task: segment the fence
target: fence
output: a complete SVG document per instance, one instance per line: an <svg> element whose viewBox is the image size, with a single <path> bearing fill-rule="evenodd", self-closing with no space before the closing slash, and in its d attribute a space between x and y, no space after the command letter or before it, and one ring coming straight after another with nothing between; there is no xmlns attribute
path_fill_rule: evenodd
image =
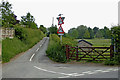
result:
<svg viewBox="0 0 120 80"><path fill-rule="evenodd" d="M7 38L5 37L13 38L14 36L14 32L15 32L14 28L0 28L1 35L2 39Z"/></svg>
<svg viewBox="0 0 120 80"><path fill-rule="evenodd" d="M71 47L68 45L66 45L66 54L67 60L71 59L72 60L95 60L99 61L97 60L102 61L107 59L111 59L113 56L113 46L107 47Z"/></svg>

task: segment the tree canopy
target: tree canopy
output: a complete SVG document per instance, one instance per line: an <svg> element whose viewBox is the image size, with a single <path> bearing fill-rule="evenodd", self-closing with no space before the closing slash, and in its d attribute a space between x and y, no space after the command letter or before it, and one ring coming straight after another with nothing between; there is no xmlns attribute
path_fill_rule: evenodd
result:
<svg viewBox="0 0 120 80"><path fill-rule="evenodd" d="M13 12L11 9L12 9L12 3L11 5L8 1L6 2L2 1L2 4L0 4L0 8L1 6L0 11L2 14L2 26L7 27L11 27L16 24L19 23L19 20L16 19L17 17Z"/></svg>
<svg viewBox="0 0 120 80"><path fill-rule="evenodd" d="M26 16L22 16L21 19L22 17L21 22L22 23L20 24L25 25L30 28L37 28L37 24L35 22L35 18L28 12Z"/></svg>
<svg viewBox="0 0 120 80"><path fill-rule="evenodd" d="M57 34L57 26L55 25L56 26L52 26L48 28L48 30L50 33L51 34Z"/></svg>
<svg viewBox="0 0 120 80"><path fill-rule="evenodd" d="M98 27L94 27L93 29L89 27L82 25L81 25L76 28L72 28L68 30L68 35L66 36L73 38L84 39L82 38L87 39L100 38L110 39L111 37L111 33L110 29L105 26L103 29L99 29Z"/></svg>

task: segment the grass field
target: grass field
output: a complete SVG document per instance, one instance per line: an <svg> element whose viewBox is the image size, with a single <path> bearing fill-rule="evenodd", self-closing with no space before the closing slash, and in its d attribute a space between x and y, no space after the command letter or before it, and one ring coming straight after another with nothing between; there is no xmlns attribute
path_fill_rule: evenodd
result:
<svg viewBox="0 0 120 80"><path fill-rule="evenodd" d="M87 41L93 44L93 47L110 47L111 43L111 39L84 39ZM79 38L79 40L80 40L80 39Z"/></svg>
<svg viewBox="0 0 120 80"><path fill-rule="evenodd" d="M111 39L84 39L87 41L93 44L92 46L95 47L110 47L111 43ZM88 62L88 60L92 60L93 59L89 57L91 56L88 55L90 55L94 58L96 58L99 54L95 52L91 52L93 53L88 53L90 54L85 56L87 57L81 59L86 59ZM110 56L110 48L107 52L103 53L104 57L109 59L110 58L109 54ZM80 54L79 57L83 57L83 53L85 55L87 53L81 52L77 54ZM94 49L100 52L103 51L107 50L105 49ZM103 56L99 56L98 58L103 58ZM104 59L95 59L98 60L106 60ZM81 40L82 39L77 39L77 41Z"/></svg>

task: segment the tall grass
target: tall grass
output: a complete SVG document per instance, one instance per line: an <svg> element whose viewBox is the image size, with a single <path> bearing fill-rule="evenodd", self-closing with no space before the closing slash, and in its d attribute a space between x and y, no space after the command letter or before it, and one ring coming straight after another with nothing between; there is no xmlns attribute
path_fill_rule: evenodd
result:
<svg viewBox="0 0 120 80"><path fill-rule="evenodd" d="M71 45L76 45L77 42L71 39L63 37L62 44L60 43L60 39L56 34L52 34L51 36L50 34L50 42L48 46L48 48L46 52L48 57L54 61L64 63L67 61L66 59L65 48L66 43L67 44L73 46Z"/></svg>
<svg viewBox="0 0 120 80"><path fill-rule="evenodd" d="M45 36L42 32L43 31L41 31L37 29L24 28L20 27L16 27L15 30L15 37L12 39L7 38L2 41L2 62L4 63L5 62L9 62L11 58L12 58L18 54L27 50L33 46Z"/></svg>

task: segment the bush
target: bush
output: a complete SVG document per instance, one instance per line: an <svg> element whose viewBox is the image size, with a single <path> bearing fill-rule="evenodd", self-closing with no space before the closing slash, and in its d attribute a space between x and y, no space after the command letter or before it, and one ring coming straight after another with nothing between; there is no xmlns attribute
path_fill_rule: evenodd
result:
<svg viewBox="0 0 120 80"><path fill-rule="evenodd" d="M116 50L115 48L116 52L114 54L114 59L116 62L117 60L120 66L120 25L118 26L116 26L111 29L112 33L112 39L113 37L112 41L115 46Z"/></svg>
<svg viewBox="0 0 120 80"><path fill-rule="evenodd" d="M63 63L67 62L65 51L65 44L74 45L76 44L72 44L76 42L74 41L73 41L70 39L63 37L63 40L61 45L60 43L60 39L56 34L52 34L51 36L50 34L50 42L48 46L48 48L46 52L48 57L54 61ZM72 42L72 43L71 44L71 42Z"/></svg>
<svg viewBox="0 0 120 80"><path fill-rule="evenodd" d="M118 65L118 61L114 60L109 60L111 59L107 60L103 63L106 65L110 65L113 66L114 65Z"/></svg>

